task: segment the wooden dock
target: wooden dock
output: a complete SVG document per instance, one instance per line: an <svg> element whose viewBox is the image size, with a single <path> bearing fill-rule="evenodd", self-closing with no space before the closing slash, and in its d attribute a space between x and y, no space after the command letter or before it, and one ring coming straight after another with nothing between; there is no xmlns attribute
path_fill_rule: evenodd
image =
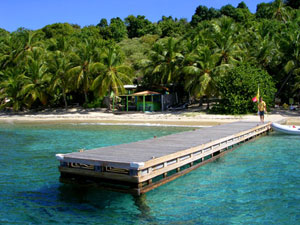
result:
<svg viewBox="0 0 300 225"><path fill-rule="evenodd" d="M206 163L216 159L226 153L227 150L231 149L237 145L267 132L271 129L271 123L259 124L256 122L236 122L233 123L199 129L170 135L162 137L145 140L137 142L106 147L66 154L57 154L56 156L60 163L59 170L61 174L60 182L87 182L91 181L101 186L115 190L128 192L139 195L170 181L193 170Z"/></svg>

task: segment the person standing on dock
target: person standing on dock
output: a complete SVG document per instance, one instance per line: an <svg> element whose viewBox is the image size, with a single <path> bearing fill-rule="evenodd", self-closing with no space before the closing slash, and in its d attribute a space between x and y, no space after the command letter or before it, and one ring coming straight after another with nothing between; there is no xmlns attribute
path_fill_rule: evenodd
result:
<svg viewBox="0 0 300 225"><path fill-rule="evenodd" d="M258 104L258 112L260 117L260 121L263 123L264 123L264 115L266 111L267 113L266 104L263 100L261 96Z"/></svg>

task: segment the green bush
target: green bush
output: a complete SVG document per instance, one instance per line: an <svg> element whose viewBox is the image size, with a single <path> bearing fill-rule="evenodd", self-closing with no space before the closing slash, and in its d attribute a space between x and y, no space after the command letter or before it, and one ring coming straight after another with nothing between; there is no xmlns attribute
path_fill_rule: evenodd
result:
<svg viewBox="0 0 300 225"><path fill-rule="evenodd" d="M257 103L252 102L252 98L257 94L258 85L259 85L260 95L266 103L268 108L269 107L274 104L274 95L276 91L274 82L273 82L272 78L266 71L249 64L242 64L238 66L233 68L224 76L220 77L217 81L217 87L220 92L221 99L220 103L213 108L214 112L230 114L241 114L252 113L257 111Z"/></svg>

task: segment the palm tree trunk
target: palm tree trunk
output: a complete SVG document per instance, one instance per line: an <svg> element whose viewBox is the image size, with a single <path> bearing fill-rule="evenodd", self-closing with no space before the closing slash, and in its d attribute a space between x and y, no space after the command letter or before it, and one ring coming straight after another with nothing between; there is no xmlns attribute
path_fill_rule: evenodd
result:
<svg viewBox="0 0 300 225"><path fill-rule="evenodd" d="M201 97L199 101L199 107L202 107L203 105L203 97Z"/></svg>
<svg viewBox="0 0 300 225"><path fill-rule="evenodd" d="M206 111L207 110L211 109L210 108L210 104L209 97L206 97L207 105Z"/></svg>
<svg viewBox="0 0 300 225"><path fill-rule="evenodd" d="M280 93L284 86L287 82L291 76L292 74L292 72L290 72L287 77L282 83L278 91L275 95L275 96L279 96Z"/></svg>
<svg viewBox="0 0 300 225"><path fill-rule="evenodd" d="M88 103L88 100L87 91L84 91L85 103Z"/></svg>
<svg viewBox="0 0 300 225"><path fill-rule="evenodd" d="M88 98L87 93L89 89L88 86L88 79L87 75L88 75L85 70L85 68L83 73L84 77L84 81L83 86L85 99L85 103L88 103Z"/></svg>
<svg viewBox="0 0 300 225"><path fill-rule="evenodd" d="M66 109L68 108L66 96L65 90L63 88L63 98L65 106L65 110Z"/></svg>

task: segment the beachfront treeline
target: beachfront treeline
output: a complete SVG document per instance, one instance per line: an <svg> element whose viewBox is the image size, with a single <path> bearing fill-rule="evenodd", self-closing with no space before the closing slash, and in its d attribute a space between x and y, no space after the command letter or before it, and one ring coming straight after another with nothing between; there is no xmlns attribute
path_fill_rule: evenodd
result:
<svg viewBox="0 0 300 225"><path fill-rule="evenodd" d="M48 25L38 30L29 30L22 28L10 33L0 28L0 109L10 108L14 110L35 109L68 106L77 103L86 107L100 107L103 97L112 94L119 95L124 93L124 85L133 83L148 89L160 91L163 86L180 92L182 97L187 96L187 100L200 101L204 97L217 97L221 102L213 108L214 112L231 113L246 113L256 110L250 99L256 95L258 83L260 87L260 91L269 105L273 105L275 97L287 101L290 97L299 98L300 82L300 18L299 1L277 1L259 4L255 14L251 13L243 1L236 8L228 4L219 10L202 6L198 6L190 21L163 16L157 23L152 23L143 16L129 16L123 20L119 18L112 18L109 24L106 19L101 19L98 25L83 27L66 23Z"/></svg>

